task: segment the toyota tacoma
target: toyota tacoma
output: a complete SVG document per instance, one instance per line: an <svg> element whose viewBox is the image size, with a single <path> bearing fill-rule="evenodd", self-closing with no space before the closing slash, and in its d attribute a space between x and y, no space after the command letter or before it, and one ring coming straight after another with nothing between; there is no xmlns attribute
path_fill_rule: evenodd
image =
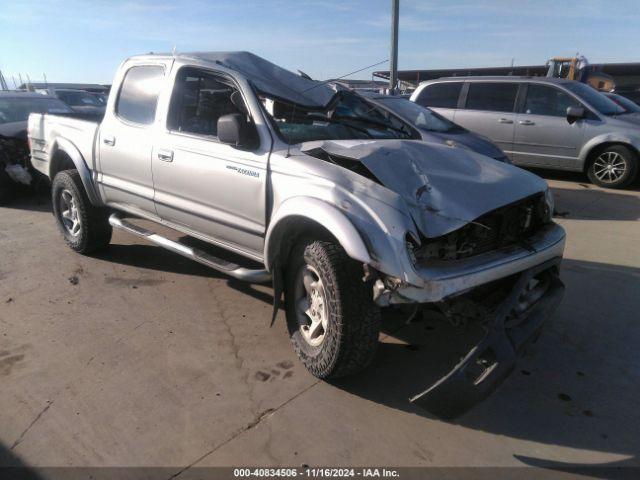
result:
<svg viewBox="0 0 640 480"><path fill-rule="evenodd" d="M553 198L545 181L526 171L463 148L425 142L412 125L347 88L294 74L248 52L202 53L134 56L119 66L102 122L50 114L31 114L28 128L33 166L52 180L52 210L65 242L76 252L86 254L108 246L115 227L246 282L274 282L274 318L283 293L289 335L299 359L311 373L321 379L357 373L370 363L377 348L382 308L398 305L437 309L448 315L470 314L486 327L486 335L446 376L410 400L442 417L455 417L491 393L513 369L519 352L537 335L560 301L564 288L557 274L565 243L565 231L552 220ZM232 261L186 242L174 241L139 223L140 218L224 249L243 261Z"/></svg>

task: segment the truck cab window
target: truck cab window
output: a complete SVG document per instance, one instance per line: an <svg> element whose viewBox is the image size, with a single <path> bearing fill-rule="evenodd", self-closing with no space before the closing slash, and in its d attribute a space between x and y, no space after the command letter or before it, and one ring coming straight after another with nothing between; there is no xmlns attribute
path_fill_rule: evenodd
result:
<svg viewBox="0 0 640 480"><path fill-rule="evenodd" d="M213 137L217 137L217 123L219 118L224 115L234 113L246 114L247 110L240 93L231 83L218 76L193 69L183 69L178 75L172 96L167 128L171 130Z"/></svg>
<svg viewBox="0 0 640 480"><path fill-rule="evenodd" d="M129 69L124 77L117 101L115 110L117 115L123 119L137 124L148 125L154 123L158 96L162 86L162 82L164 75L164 68L160 66L136 66Z"/></svg>

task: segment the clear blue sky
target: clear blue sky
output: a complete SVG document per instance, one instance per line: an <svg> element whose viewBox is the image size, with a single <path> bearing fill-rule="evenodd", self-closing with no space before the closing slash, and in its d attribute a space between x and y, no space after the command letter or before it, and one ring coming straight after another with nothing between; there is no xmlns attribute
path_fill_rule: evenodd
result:
<svg viewBox="0 0 640 480"><path fill-rule="evenodd" d="M5 0L0 8L0 68L11 85L11 75L29 75L33 81L41 81L44 71L49 81L79 81L109 83L118 64L127 56L151 51L168 53L175 45L179 52L199 50L249 50L290 69L301 69L315 78L334 77L388 58L390 0L251 0L177 0ZM400 0L399 69L509 65L513 57L516 64L542 64L551 56L583 53L591 62L640 61L640 2L633 0L526 1L488 0ZM370 72L366 72L351 78L370 78Z"/></svg>

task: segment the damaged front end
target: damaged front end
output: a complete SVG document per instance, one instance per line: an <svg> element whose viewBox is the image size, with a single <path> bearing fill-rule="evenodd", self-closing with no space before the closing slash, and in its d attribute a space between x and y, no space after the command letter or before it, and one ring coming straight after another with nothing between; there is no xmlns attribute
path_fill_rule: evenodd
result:
<svg viewBox="0 0 640 480"><path fill-rule="evenodd" d="M476 312L483 317L486 333L483 339L467 353L460 363L432 386L411 398L411 402L442 418L449 419L457 417L491 394L514 369L518 358L528 344L537 338L544 323L555 310L563 297L564 287L558 276L559 259L553 259L510 278L498 291L507 292L503 298L495 303L495 290L487 297L472 300L467 297L465 300L472 302L477 308Z"/></svg>
<svg viewBox="0 0 640 480"><path fill-rule="evenodd" d="M419 287L384 275L374 283L374 295L379 305L410 303L436 309L455 324L473 321L481 322L487 331L485 337L468 352L461 362L435 384L411 398L411 402L442 418L450 419L460 415L485 398L499 386L515 367L518 356L529 342L536 339L544 323L559 305L565 288L557 275L564 249L565 235L561 227L549 221L549 206L544 194L536 194L486 214L455 231L434 239L423 238L421 246L413 245L409 237L407 246L416 270L423 282Z"/></svg>
<svg viewBox="0 0 640 480"><path fill-rule="evenodd" d="M453 418L463 413L494 391L514 368L519 353L538 335L543 324L559 304L564 288L557 274L564 250L565 236L564 229L552 221L553 199L544 180L516 167L491 160L470 151L408 140L402 141L329 141L309 143L302 150L309 155L345 168L397 194L397 207L408 221L392 221L389 215L382 220L383 208L379 203L373 209L384 226L389 248L385 248L372 224L359 223L360 231L369 244L372 263L365 266L365 279L373 282L373 300L380 306L409 304L428 309L436 309L456 323L467 319L481 322L487 333L451 371L429 388L411 398L412 402L443 418ZM358 217L350 211L355 222Z"/></svg>
<svg viewBox="0 0 640 480"><path fill-rule="evenodd" d="M496 389L515 367L518 356L527 344L537 337L546 319L550 317L561 301L564 289L558 275L565 240L563 228L549 223L518 243L508 243L497 249L483 236L484 242L463 244L464 248L452 249L453 239L438 239L417 252L416 269L424 281L422 286L414 286L395 278L383 276L374 282L374 296L379 305L403 304L408 303L438 310L455 324L473 321L481 322L486 329L485 337L467 353L461 362L435 384L411 398L411 402L442 418L450 419L461 415ZM451 235L460 242L468 237L469 231ZM425 250L430 251L431 259L424 258Z"/></svg>

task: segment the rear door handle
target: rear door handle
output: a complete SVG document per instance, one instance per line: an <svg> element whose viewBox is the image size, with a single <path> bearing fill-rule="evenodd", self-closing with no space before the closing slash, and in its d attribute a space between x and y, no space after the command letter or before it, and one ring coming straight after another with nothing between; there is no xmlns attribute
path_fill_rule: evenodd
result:
<svg viewBox="0 0 640 480"><path fill-rule="evenodd" d="M162 149L157 151L157 158L162 161L168 162L172 162L173 160L173 151L169 150Z"/></svg>
<svg viewBox="0 0 640 480"><path fill-rule="evenodd" d="M530 120L522 120L518 122L521 125L525 125L529 126L531 125L535 125L535 122L534 122Z"/></svg>
<svg viewBox="0 0 640 480"><path fill-rule="evenodd" d="M505 118L500 118L498 121L503 124L513 124L513 120L512 120Z"/></svg>
<svg viewBox="0 0 640 480"><path fill-rule="evenodd" d="M103 142L105 145L114 146L115 144L115 137L111 136L107 136L103 137Z"/></svg>

